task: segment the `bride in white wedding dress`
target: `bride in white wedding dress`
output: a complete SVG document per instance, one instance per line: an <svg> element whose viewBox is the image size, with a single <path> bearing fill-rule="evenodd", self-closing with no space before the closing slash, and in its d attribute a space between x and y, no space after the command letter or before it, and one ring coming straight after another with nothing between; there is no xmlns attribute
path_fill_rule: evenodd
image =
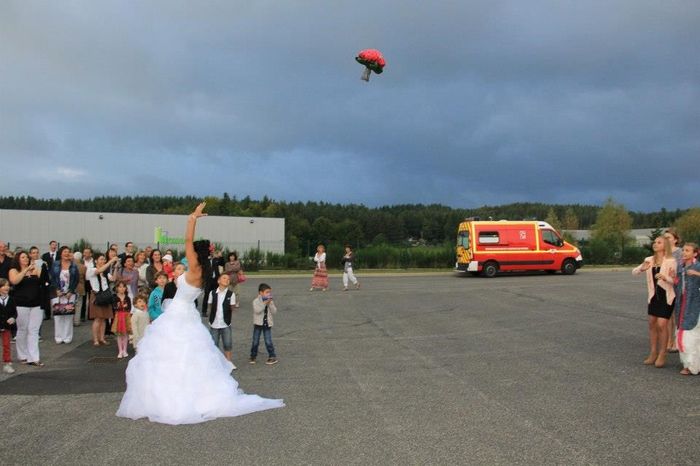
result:
<svg viewBox="0 0 700 466"><path fill-rule="evenodd" d="M207 215L203 211L206 203L201 203L189 217L185 238L185 251L190 269L178 278L176 295L165 312L148 327L143 338L139 343L138 353L129 363L126 372L127 389L117 412L117 416L135 419L147 417L150 421L168 424L190 424L203 422L220 417L236 416L284 406L283 400L269 399L243 393L231 373L233 366L216 347L209 332L203 324L194 301L201 292L202 278L209 276L208 263L209 241L193 241L197 218Z"/></svg>

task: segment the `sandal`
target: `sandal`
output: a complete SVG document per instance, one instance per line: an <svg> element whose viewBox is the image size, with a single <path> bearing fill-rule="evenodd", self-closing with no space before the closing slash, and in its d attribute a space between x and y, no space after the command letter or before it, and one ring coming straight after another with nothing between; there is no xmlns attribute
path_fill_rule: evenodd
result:
<svg viewBox="0 0 700 466"><path fill-rule="evenodd" d="M28 362L27 365L31 366L40 367L44 367L44 363L43 363L39 361L34 361L36 362Z"/></svg>

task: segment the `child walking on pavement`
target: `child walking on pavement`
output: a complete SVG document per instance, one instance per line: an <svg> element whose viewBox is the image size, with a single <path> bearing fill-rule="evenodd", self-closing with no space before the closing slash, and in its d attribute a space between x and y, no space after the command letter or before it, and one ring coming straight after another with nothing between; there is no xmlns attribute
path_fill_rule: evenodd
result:
<svg viewBox="0 0 700 466"><path fill-rule="evenodd" d="M273 365L278 363L275 352L272 340L271 329L273 325L273 315L278 311L272 298L272 290L270 286L262 282L259 286L259 295L253 302L253 314L254 326L252 344L250 356L250 364L256 364L259 342L261 333L263 334L268 357L266 361L266 365Z"/></svg>

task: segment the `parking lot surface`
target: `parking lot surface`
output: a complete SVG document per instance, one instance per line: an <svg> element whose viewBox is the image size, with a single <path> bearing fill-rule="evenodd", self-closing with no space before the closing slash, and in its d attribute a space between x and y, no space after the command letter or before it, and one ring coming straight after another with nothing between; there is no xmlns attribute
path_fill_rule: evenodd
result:
<svg viewBox="0 0 700 466"><path fill-rule="evenodd" d="M582 270L575 275L507 275L490 279L454 276L450 273L403 275L358 275L363 288L343 293L339 276L331 276L331 290L308 292L310 277L251 277L243 286L243 305L233 319L235 376L244 391L285 400L286 408L188 426L170 426L118 418L114 415L124 390L125 361L116 361L116 346L92 348L87 323L76 329L76 339L70 346L53 344L51 322L45 322L41 350L46 367L39 369L16 365L17 374L0 376L0 461L5 464L577 464L700 464L700 377L680 377L677 354L661 370L641 364L648 350L646 327L646 285L627 271ZM251 302L261 281L271 284L278 308L273 336L280 363L274 366L247 364L252 326Z"/></svg>

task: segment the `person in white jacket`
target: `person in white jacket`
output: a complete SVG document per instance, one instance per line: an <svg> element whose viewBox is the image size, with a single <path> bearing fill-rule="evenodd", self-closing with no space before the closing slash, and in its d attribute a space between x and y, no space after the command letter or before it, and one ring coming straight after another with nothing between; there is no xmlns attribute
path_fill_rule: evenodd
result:
<svg viewBox="0 0 700 466"><path fill-rule="evenodd" d="M344 291L348 291L349 282L352 282L356 289L360 288L359 282L355 276L353 270L354 254L350 245L345 245L345 254L340 262L343 264L343 274L342 279Z"/></svg>

